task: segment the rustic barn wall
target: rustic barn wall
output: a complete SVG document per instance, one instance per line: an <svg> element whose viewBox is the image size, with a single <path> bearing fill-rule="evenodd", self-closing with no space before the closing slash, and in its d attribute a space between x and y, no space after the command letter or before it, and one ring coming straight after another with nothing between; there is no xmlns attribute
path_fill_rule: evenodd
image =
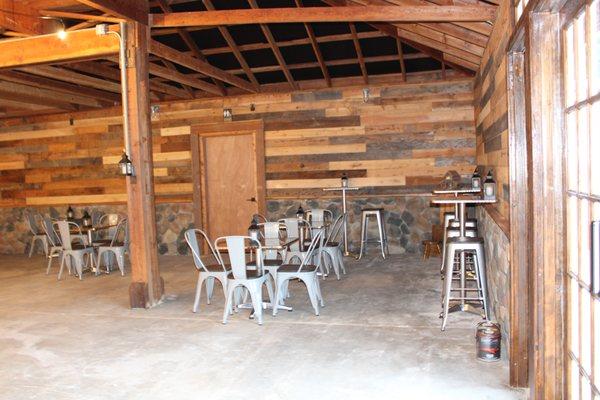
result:
<svg viewBox="0 0 600 400"><path fill-rule="evenodd" d="M472 79L458 79L450 81L380 86L370 86L369 97L365 103L362 86L280 94L263 94L163 104L153 119L154 170L158 204L190 203L192 191L190 141L190 125L223 121L223 108L231 108L234 120L263 119L265 127L267 195L270 202L327 198L321 188L327 186L338 186L341 173L347 171L353 185L368 187L358 195L370 204L387 198L394 199L427 195L448 169L454 169L466 175L473 170L475 162L475 134ZM116 165L122 151L122 132L119 109L0 121L0 207L61 207L67 204L92 205L120 204L126 200L124 180L116 174ZM437 210L432 208L429 217L420 226L418 234L408 236L412 243L397 244L404 250L415 250L437 217ZM177 245L166 243L169 252L176 251ZM402 214L407 208L401 204L395 212ZM402 204L422 204L406 198ZM410 210L411 214L420 215L420 210ZM403 229L403 223L399 221L396 228Z"/></svg>
<svg viewBox="0 0 600 400"><path fill-rule="evenodd" d="M485 172L492 168L497 183L499 202L491 207L498 212L496 217L509 218L509 179L508 156L508 110L506 69L507 63L506 48L512 29L510 14L512 10L508 1L504 1L499 7L496 22L483 57L481 67L475 79L474 87L475 97L475 110L477 141L477 164L484 167Z"/></svg>
<svg viewBox="0 0 600 400"><path fill-rule="evenodd" d="M498 8L498 15L483 58L480 70L477 75L474 82L477 143L477 164L486 170L493 169L498 189L498 203L477 209L480 236L486 240L486 253L489 291L491 304L495 319L501 326L504 348L508 350L510 325L509 309L510 305L510 247L508 221L509 217L509 182L508 137L507 64L506 49L512 30L512 2L503 1ZM503 351L504 356L508 357L508 351Z"/></svg>

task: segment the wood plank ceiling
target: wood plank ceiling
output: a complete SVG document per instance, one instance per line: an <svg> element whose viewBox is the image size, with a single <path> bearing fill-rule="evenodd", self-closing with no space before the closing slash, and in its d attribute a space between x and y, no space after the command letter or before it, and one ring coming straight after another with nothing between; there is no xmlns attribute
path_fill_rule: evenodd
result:
<svg viewBox="0 0 600 400"><path fill-rule="evenodd" d="M337 86L351 83L364 84L391 81L406 80L408 76L453 70L455 74L471 75L478 70L494 21L464 21L457 18L449 22L349 22L273 23L207 26L154 27L152 31L150 72L152 101L160 101L261 92ZM118 60L116 55L97 60L0 70L0 118L43 113L92 109L118 104L120 100ZM100 22L115 23L121 15L104 13L99 1L85 0L0 0L0 41L42 32L54 32L64 27L67 32L92 27ZM473 6L496 8L498 0L151 0L149 13L166 15L174 13L219 10L278 8L372 6L420 7ZM39 20L29 18L25 27L2 25L2 14L22 12L13 8L16 3L24 10L32 10Z"/></svg>

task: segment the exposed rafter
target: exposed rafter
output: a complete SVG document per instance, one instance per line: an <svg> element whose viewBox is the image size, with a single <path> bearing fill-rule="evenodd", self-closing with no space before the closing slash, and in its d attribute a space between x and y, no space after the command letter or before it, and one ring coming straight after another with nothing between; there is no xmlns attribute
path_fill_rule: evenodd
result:
<svg viewBox="0 0 600 400"><path fill-rule="evenodd" d="M153 27L211 26L224 25L234 25L254 23L264 24L275 23L334 22L422 22L467 21L493 21L495 17L495 8L484 6L435 6L408 6L404 7L390 6L346 6L336 10L326 7L245 9L192 12L181 12L169 14L151 14L151 23Z"/></svg>
<svg viewBox="0 0 600 400"><path fill-rule="evenodd" d="M289 69L286 64L286 62L275 40L269 27L265 24L260 24L261 29L269 44L288 82L293 90L299 89ZM258 9L258 6L255 0L248 0L248 2L253 9Z"/></svg>
<svg viewBox="0 0 600 400"><path fill-rule="evenodd" d="M133 20L146 25L148 24L148 4L147 0L76 0L81 3L93 8L100 10L104 13L127 19Z"/></svg>
<svg viewBox="0 0 600 400"><path fill-rule="evenodd" d="M315 35L311 25L307 23L304 23L305 29L309 38L312 47L320 67L321 71L326 82L328 86L331 86L331 79L324 60ZM298 7L302 7L302 0L295 0L296 6Z"/></svg>
<svg viewBox="0 0 600 400"><path fill-rule="evenodd" d="M219 26L218 29L220 33L223 37L227 43L230 49L234 55L250 81L254 84L257 89L259 88L259 83L250 68L242 54L238 46L229 31L226 27ZM215 10L211 0L203 0L205 7L209 10Z"/></svg>
<svg viewBox="0 0 600 400"><path fill-rule="evenodd" d="M354 23L351 22L349 25L357 57L363 78L365 84L368 84L368 75L360 44L357 36L357 32Z"/></svg>

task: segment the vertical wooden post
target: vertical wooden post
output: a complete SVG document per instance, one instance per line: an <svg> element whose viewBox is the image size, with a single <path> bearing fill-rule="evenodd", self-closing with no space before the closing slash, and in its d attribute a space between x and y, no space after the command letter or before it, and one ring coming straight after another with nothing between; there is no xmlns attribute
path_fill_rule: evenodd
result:
<svg viewBox="0 0 600 400"><path fill-rule="evenodd" d="M565 239L563 224L564 208L563 175L563 107L561 86L560 29L560 14L556 12L535 12L530 15L530 30L527 36L528 42L531 124L531 199L532 203L531 272L531 297L532 303L530 313L531 323L530 352L530 386L532 399L564 399L564 375L563 292L564 288L563 275Z"/></svg>
<svg viewBox="0 0 600 400"><path fill-rule="evenodd" d="M148 44L150 36L150 30L148 26L135 22L128 22L126 35L127 55L127 87L130 147L130 157L135 167L135 176L127 177L128 211L130 239L130 253L132 281L130 285L130 304L132 308L145 308L154 306L161 300L164 290L164 283L159 273L158 263L154 189L153 178L152 135L150 115L148 60Z"/></svg>

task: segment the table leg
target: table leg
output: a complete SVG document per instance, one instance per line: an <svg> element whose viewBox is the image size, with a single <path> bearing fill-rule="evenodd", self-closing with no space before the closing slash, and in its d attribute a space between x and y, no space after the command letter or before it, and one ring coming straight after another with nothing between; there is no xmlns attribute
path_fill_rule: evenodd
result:
<svg viewBox="0 0 600 400"><path fill-rule="evenodd" d="M344 255L346 256L350 256L350 253L348 247L348 241L347 222L347 218L344 218L343 223L344 245ZM346 190L342 188L342 201L343 213L345 214L347 213L346 194Z"/></svg>

